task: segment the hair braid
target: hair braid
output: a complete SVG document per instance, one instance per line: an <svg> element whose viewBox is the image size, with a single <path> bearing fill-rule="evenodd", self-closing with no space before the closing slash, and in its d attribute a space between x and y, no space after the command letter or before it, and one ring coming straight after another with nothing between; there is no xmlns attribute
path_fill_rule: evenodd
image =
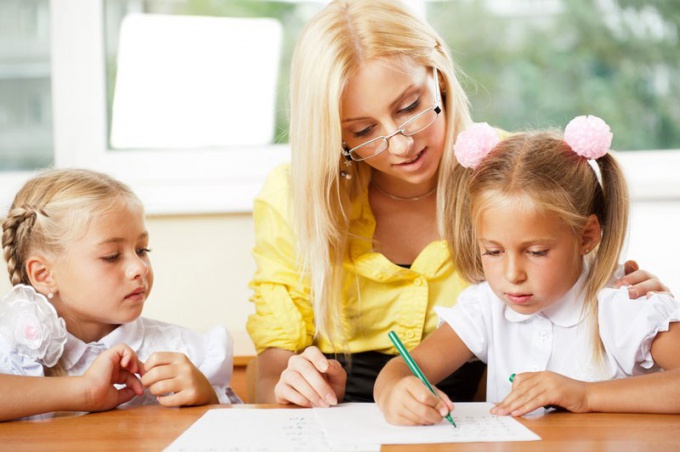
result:
<svg viewBox="0 0 680 452"><path fill-rule="evenodd" d="M29 284L28 278L22 257L22 252L27 245L32 230L36 222L38 214L45 215L41 209L37 209L31 206L19 206L10 210L7 217L2 226L3 231L2 236L2 242L4 257L7 263L7 268L12 286L20 283Z"/></svg>

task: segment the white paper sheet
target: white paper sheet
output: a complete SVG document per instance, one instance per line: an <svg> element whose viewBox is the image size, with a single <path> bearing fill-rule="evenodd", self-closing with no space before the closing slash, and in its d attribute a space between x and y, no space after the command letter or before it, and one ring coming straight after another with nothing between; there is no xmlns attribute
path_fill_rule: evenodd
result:
<svg viewBox="0 0 680 452"><path fill-rule="evenodd" d="M313 409L251 409L245 408L221 409L209 410L169 446L165 451L209 451L254 452L268 451L281 452L295 451L306 452L330 451L337 450L329 444ZM350 445L341 450L354 451L379 452L380 445L372 445L361 448Z"/></svg>
<svg viewBox="0 0 680 452"><path fill-rule="evenodd" d="M457 403L452 416L458 427L454 429L446 420L434 426L403 427L388 424L375 404L353 404L349 403L326 409L257 409L239 408L210 410L173 442L165 451L317 451L321 450L364 451L379 451L381 444L417 444L467 442L524 441L541 440L538 436L511 417L497 417L488 413L492 405L487 403Z"/></svg>
<svg viewBox="0 0 680 452"><path fill-rule="evenodd" d="M387 423L376 404L345 404L329 409L314 409L323 428L328 441L333 446L340 449L348 445L375 444L413 444L473 442L532 441L541 439L516 420L508 416L501 417L492 415L488 412L493 405L489 403L456 403L452 417L458 428L454 428L445 418L440 424L429 426L396 426ZM346 432L352 432L351 436Z"/></svg>

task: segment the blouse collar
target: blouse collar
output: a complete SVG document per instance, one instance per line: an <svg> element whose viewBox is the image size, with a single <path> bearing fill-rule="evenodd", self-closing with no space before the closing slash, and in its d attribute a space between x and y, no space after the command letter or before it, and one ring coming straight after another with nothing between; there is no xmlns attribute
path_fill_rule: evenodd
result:
<svg viewBox="0 0 680 452"><path fill-rule="evenodd" d="M65 370L68 371L78 364L90 350L99 350L97 354L112 347L117 344L124 343L134 350L139 350L143 341L144 333L144 328L143 323L138 319L134 321L126 324L122 324L100 340L95 342L86 343L69 333L62 358Z"/></svg>

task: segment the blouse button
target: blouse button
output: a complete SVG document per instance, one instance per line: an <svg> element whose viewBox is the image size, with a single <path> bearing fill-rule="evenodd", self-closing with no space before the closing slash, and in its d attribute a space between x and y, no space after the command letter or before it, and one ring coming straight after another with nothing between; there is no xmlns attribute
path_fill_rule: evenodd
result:
<svg viewBox="0 0 680 452"><path fill-rule="evenodd" d="M548 332L544 330L542 331L540 331L539 336L541 340L546 340L548 337Z"/></svg>
<svg viewBox="0 0 680 452"><path fill-rule="evenodd" d="M415 336L415 332L414 334L413 330L408 330L406 333L406 337L409 339L413 339Z"/></svg>
<svg viewBox="0 0 680 452"><path fill-rule="evenodd" d="M422 278L419 277L414 280L414 284L417 286L421 286L423 285L423 281Z"/></svg>

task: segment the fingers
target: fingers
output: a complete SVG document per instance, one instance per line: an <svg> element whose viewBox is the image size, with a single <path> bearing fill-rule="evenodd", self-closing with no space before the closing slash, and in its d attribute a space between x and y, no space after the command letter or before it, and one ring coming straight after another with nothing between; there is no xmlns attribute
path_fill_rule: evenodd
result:
<svg viewBox="0 0 680 452"><path fill-rule="evenodd" d="M446 412L441 414L443 415L441 416L445 416L454 410L455 406L453 402L454 401L451 401L447 394L436 388L435 389L438 394L441 401L444 405L446 409Z"/></svg>
<svg viewBox="0 0 680 452"><path fill-rule="evenodd" d="M155 367L169 365L177 362L182 360L187 356L181 353L171 352L156 352L151 354L144 364L144 367L147 372Z"/></svg>
<svg viewBox="0 0 680 452"><path fill-rule="evenodd" d="M140 363L135 352L125 344L118 344L105 351L97 357L82 377L83 384L81 386L86 398L85 407L86 411L98 411L112 408L128 401L134 397L143 393L143 387L136 373L140 368ZM119 389L114 385L125 385Z"/></svg>
<svg viewBox="0 0 680 452"><path fill-rule="evenodd" d="M142 384L146 387L150 387L162 381L171 379L180 374L183 368L193 366L187 356L181 353L169 352L154 352L147 360L144 364L145 373L142 377ZM154 395L164 394L170 392L170 388L165 388L169 385L156 386Z"/></svg>
<svg viewBox="0 0 680 452"><path fill-rule="evenodd" d="M649 298L656 293L670 293L669 289L656 278L643 271L639 271L635 273L643 273L648 277L644 281L630 286L628 288L629 297L632 299L644 296Z"/></svg>
<svg viewBox="0 0 680 452"><path fill-rule="evenodd" d="M164 406L176 406L199 405L220 402L213 387L206 377L191 361L185 354L172 352L156 352L151 355L144 365L146 371L141 380L142 385L149 389L150 393L156 396L159 403Z"/></svg>
<svg viewBox="0 0 680 452"><path fill-rule="evenodd" d="M344 386L346 379L346 372L337 360L329 360L315 347L308 347L302 354L291 356L288 362L288 367L283 371L275 389L275 395L278 403L290 403L307 407L329 407L338 403L338 396L333 386Z"/></svg>
<svg viewBox="0 0 680 452"><path fill-rule="evenodd" d="M119 367L133 373L142 374L144 371L144 366L134 350L125 344L116 344L104 353L110 356L111 362L115 367Z"/></svg>
<svg viewBox="0 0 680 452"><path fill-rule="evenodd" d="M144 375L144 367L143 363L139 359L136 353L129 347L125 346L124 352L120 362L122 367L135 374Z"/></svg>
<svg viewBox="0 0 680 452"><path fill-rule="evenodd" d="M143 395L143 386L139 378L133 373L126 371L122 371L119 376L119 381L116 383L123 384L132 391L133 395Z"/></svg>
<svg viewBox="0 0 680 452"><path fill-rule="evenodd" d="M629 260L624 263L624 272L626 275L634 272L639 270L639 266L637 262L633 260Z"/></svg>
<svg viewBox="0 0 680 452"><path fill-rule="evenodd" d="M125 387L118 390L117 391L117 395L118 399L116 405L117 406L118 406L129 401L137 395L141 395L139 394L138 394L132 389L128 387Z"/></svg>
<svg viewBox="0 0 680 452"><path fill-rule="evenodd" d="M394 407L386 411L387 418L388 422L399 425L432 425L440 423L445 416L451 412L453 404L445 394L438 392L446 400L441 400L426 388L421 381L414 377L408 377L403 380L402 387L397 389L394 398Z"/></svg>
<svg viewBox="0 0 680 452"><path fill-rule="evenodd" d="M497 415L504 415L521 416L551 403L551 398L552 394L549 393L547 385L541 383L541 379L537 377L542 373L523 373L515 376L513 381L512 390L501 402L491 409L491 413Z"/></svg>
<svg viewBox="0 0 680 452"><path fill-rule="evenodd" d="M146 371L141 380L144 387L150 388L152 394L159 396L175 392L181 389L181 382L172 382L177 378L191 372L193 365L185 354L170 352L156 352L151 355L144 365Z"/></svg>
<svg viewBox="0 0 680 452"><path fill-rule="evenodd" d="M326 372L325 377L332 390L334 396L329 403L336 404L344 398L347 380L347 373L339 361L332 359L327 362L329 362L329 366Z"/></svg>
<svg viewBox="0 0 680 452"><path fill-rule="evenodd" d="M614 283L615 288L626 286L628 287L629 298L634 299L646 295L648 299L654 293L662 292L666 293L670 293L668 287L663 284L657 277L644 270L640 270L638 264L634 261L630 260L623 264L625 275Z"/></svg>
<svg viewBox="0 0 680 452"><path fill-rule="evenodd" d="M305 349L302 354L297 356L312 363L317 370L322 373L326 373L329 369L329 361L318 348L313 346ZM292 361L295 357L291 357Z"/></svg>

